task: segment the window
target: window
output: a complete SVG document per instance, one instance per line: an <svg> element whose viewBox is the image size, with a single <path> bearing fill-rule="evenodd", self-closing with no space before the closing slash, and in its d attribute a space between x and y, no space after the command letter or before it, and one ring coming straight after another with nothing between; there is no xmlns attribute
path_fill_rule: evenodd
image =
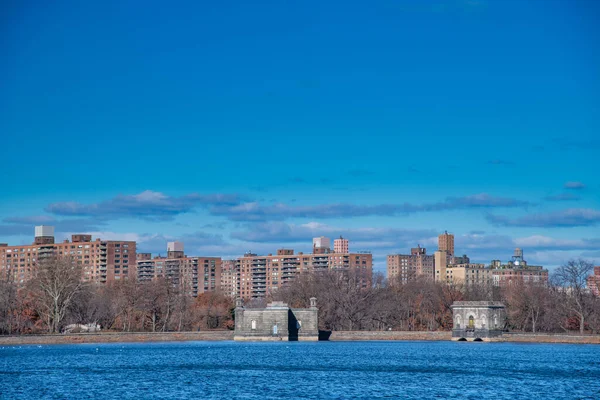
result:
<svg viewBox="0 0 600 400"><path fill-rule="evenodd" d="M256 320L252 320L251 323L251 328L252 330L256 330Z"/></svg>

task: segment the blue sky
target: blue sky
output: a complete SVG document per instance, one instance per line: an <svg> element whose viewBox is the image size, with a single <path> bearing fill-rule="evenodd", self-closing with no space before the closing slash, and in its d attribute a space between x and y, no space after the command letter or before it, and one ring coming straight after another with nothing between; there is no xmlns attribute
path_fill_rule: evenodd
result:
<svg viewBox="0 0 600 400"><path fill-rule="evenodd" d="M297 2L279 0L258 2L191 2L169 7L160 2L70 2L3 2L0 18L0 130L3 186L0 190L0 242L30 243L34 224L55 224L58 236L90 231L105 238L136 238L142 251L164 252L167 240L184 240L188 255L238 256L246 250L269 254L282 246L309 251L312 236L345 236L351 240L351 250L372 250L377 270L384 271L386 254L405 252L418 243L434 251L436 235L446 230L455 234L457 251L481 262L509 258L515 246L524 247L527 260L552 267L579 255L600 263L600 186L598 160L600 152L600 4L595 1L504 1L484 0Z"/></svg>

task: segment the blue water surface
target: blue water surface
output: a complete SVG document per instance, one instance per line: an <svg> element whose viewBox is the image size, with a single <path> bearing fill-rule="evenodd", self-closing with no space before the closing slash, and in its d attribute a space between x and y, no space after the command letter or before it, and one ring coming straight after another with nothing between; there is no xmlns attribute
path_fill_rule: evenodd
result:
<svg viewBox="0 0 600 400"><path fill-rule="evenodd" d="M456 342L322 342L314 343L292 342L263 343L201 342L93 344L0 347L0 399L72 399L76 398L137 399L357 399L397 398L402 399L436 398L441 399L600 399L600 345L524 344Z"/></svg>

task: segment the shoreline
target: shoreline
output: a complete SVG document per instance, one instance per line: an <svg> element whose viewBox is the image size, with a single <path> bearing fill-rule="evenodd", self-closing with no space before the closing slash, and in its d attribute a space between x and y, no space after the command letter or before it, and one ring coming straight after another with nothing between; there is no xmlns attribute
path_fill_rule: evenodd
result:
<svg viewBox="0 0 600 400"><path fill-rule="evenodd" d="M116 332L65 334L21 335L5 336L0 336L0 346L71 344L100 343L127 343L197 341L233 341L234 331L226 330L218 331L182 332ZM334 331L328 341L451 341L451 332L446 331L436 332L382 331ZM545 334L521 333L506 333L500 338L495 339L490 342L523 343L553 343L576 344L600 344L600 335Z"/></svg>

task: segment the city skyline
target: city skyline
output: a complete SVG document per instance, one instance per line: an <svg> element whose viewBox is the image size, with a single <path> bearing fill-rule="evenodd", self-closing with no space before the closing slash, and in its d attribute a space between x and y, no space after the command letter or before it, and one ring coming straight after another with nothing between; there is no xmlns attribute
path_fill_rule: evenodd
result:
<svg viewBox="0 0 600 400"><path fill-rule="evenodd" d="M136 240L140 252L160 253L168 241L183 241L191 254L235 259L247 251L268 255L280 246L310 253L312 237L348 238L352 251L371 250L375 272L385 272L387 254L405 253L417 245L433 250L442 231L454 232L456 255L467 254L475 263L509 258L515 247L525 248L529 262L553 268L574 257L583 257L597 264L600 260L600 183L597 177L600 88L596 2L512 2L459 1L321 4L315 14L308 5L273 3L258 5L236 3L232 8L194 4L176 10L159 6L67 4L29 9L17 4L7 7L0 50L7 56L1 70L0 124L3 140L0 150L5 172L0 198L0 243L30 244L34 225L55 225L57 241L76 233L88 233L110 240ZM128 24L135 17L135 32Z"/></svg>

